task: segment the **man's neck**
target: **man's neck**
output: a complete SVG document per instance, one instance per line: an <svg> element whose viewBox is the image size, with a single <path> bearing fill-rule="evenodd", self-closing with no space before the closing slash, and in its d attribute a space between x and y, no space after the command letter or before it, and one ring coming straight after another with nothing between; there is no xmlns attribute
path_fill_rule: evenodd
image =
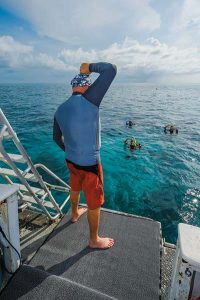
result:
<svg viewBox="0 0 200 300"><path fill-rule="evenodd" d="M80 87L82 86L78 86L73 88L72 89L73 93L76 92L80 94L81 94L85 93L88 88L88 86Z"/></svg>
<svg viewBox="0 0 200 300"><path fill-rule="evenodd" d="M83 93L77 91L75 92L73 92L72 95L79 95Z"/></svg>

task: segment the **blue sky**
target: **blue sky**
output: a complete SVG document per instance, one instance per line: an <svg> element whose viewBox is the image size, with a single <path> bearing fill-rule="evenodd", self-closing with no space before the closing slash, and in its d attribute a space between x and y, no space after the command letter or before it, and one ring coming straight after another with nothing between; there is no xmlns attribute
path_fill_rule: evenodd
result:
<svg viewBox="0 0 200 300"><path fill-rule="evenodd" d="M200 75L200 0L120 0L85 0L83 6L83 1L61 0L0 0L0 82L64 82L77 73L81 62L89 62L108 61L114 63L118 66L118 80L132 82L169 83L199 83Z"/></svg>

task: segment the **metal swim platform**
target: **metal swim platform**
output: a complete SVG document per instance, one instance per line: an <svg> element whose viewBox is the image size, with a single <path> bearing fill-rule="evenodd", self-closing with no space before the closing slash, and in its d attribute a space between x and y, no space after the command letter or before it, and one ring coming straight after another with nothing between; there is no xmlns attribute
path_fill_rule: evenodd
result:
<svg viewBox="0 0 200 300"><path fill-rule="evenodd" d="M59 224L49 236L45 242L29 263L20 267L0 296L1 300L13 300L17 299L26 300L31 299L35 300L42 299L46 300L61 299L69 299L73 300L84 299L108 299L153 300L160 299L160 268L161 252L162 244L160 223L149 219L114 212L106 210L102 210L101 225L100 234L113 237L115 241L114 247L108 250L93 250L88 247L88 228L86 214L75 224L71 224L70 219L70 212L68 212Z"/></svg>
<svg viewBox="0 0 200 300"><path fill-rule="evenodd" d="M69 197L70 186L68 185L60 178L42 164L33 164L32 160L27 154L24 148L3 112L0 108L0 160L6 167L0 167L0 175L7 183L12 184L14 183L13 178L17 178L21 182L20 187L20 191L18 192L19 200L19 208L24 209L28 207L36 209L35 204L37 204L37 208L45 214L46 214L49 219L55 220L62 216L62 210L68 201ZM58 205L51 191L55 191L65 193L66 197L62 204ZM8 140L12 141L18 154L8 153L5 148L7 139ZM50 179L58 182L58 186L53 184L43 180L39 170L46 174Z"/></svg>

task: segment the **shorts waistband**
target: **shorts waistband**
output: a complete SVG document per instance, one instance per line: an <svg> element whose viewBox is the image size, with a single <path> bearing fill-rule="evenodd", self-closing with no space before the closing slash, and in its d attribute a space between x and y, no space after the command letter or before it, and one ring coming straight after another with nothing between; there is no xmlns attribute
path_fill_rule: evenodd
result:
<svg viewBox="0 0 200 300"><path fill-rule="evenodd" d="M99 170L98 168L99 164L97 164L89 166L81 166L74 163L67 159L66 158L66 162L72 164L75 168L79 170L83 170L85 171L95 173L98 177L99 175Z"/></svg>

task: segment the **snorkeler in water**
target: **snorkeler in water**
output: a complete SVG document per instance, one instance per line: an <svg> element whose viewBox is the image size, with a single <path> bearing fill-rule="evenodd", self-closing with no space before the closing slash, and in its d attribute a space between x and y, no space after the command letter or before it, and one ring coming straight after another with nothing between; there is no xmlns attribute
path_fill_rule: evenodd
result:
<svg viewBox="0 0 200 300"><path fill-rule="evenodd" d="M132 128L133 124L134 126L135 124L133 121L130 120L126 121L126 123L127 127Z"/></svg>
<svg viewBox="0 0 200 300"><path fill-rule="evenodd" d="M133 136L131 139L127 138L124 142L124 144L128 146L130 149L131 150L141 149L142 145L138 143L137 142L135 138Z"/></svg>
<svg viewBox="0 0 200 300"><path fill-rule="evenodd" d="M169 124L165 126L164 129L164 133L167 134L167 133L174 134L174 133L178 134L178 128L177 128L173 125L169 125Z"/></svg>

